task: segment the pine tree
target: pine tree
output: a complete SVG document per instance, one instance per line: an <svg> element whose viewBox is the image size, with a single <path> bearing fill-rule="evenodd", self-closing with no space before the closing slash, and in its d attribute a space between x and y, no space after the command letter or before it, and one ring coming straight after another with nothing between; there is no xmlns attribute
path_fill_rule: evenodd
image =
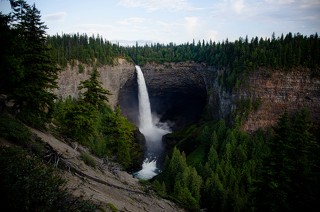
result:
<svg viewBox="0 0 320 212"><path fill-rule="evenodd" d="M91 74L89 79L82 82L81 82L79 87L78 88L79 90L84 89L86 89L84 93L80 96L85 103L90 104L98 109L102 107L106 103L103 101L108 101L108 97L105 95L111 95L111 93L107 90L103 88L102 89L101 82L98 81L99 75L100 77L99 73L96 68L95 68Z"/></svg>
<svg viewBox="0 0 320 212"><path fill-rule="evenodd" d="M256 202L256 206L258 210L267 211L289 211L288 196L288 189L290 188L291 180L289 175L293 171L288 157L288 153L291 149L292 129L290 120L287 110L285 113L280 117L277 125L275 129L275 134L274 138L270 141L269 145L270 149L270 155L264 160L263 167L260 173L259 181L257 185Z"/></svg>
<svg viewBox="0 0 320 212"><path fill-rule="evenodd" d="M292 184L291 185L290 202L293 208L300 210L308 210L310 211L315 208L319 208L317 203L319 196L319 187L315 185L319 184L319 179L317 179L319 176L320 170L319 166L314 159L318 157L317 156L319 151L319 144L316 143L316 139L311 132L313 126L310 117L309 111L307 109L303 109L294 116L292 123L292 133L293 137L292 142L293 149L289 152L289 156L293 166L294 167L290 176Z"/></svg>
<svg viewBox="0 0 320 212"><path fill-rule="evenodd" d="M1 48L0 55L0 94L8 95L12 91L13 81L19 76L17 73L19 69L20 65L20 59L16 55L15 49L17 42L15 42L16 34L13 30L11 30L9 25L12 19L9 15L4 15L0 12L0 44ZM5 98L1 96L1 101L2 103L1 107L5 107Z"/></svg>
<svg viewBox="0 0 320 212"><path fill-rule="evenodd" d="M11 47L18 47L10 50L15 57L15 60L19 62L18 65L14 66L11 75L12 79L9 80L11 90L8 91L7 96L7 101L14 101L13 111L24 121L37 126L41 126L42 125L51 118L51 112L52 112L54 99L56 98L52 91L56 86L56 82L58 71L51 58L49 50L46 44L46 40L45 31L47 28L41 20L40 12L34 5L30 6L24 0L10 1L13 10L11 23L13 32L17 33L16 37L14 37L19 45Z"/></svg>
<svg viewBox="0 0 320 212"><path fill-rule="evenodd" d="M299 211L303 210L314 211L315 208L319 208L318 200L319 198L319 165L316 158L318 158L319 146L315 141L315 139L311 132L312 126L307 110L303 109L294 116L291 120L287 112L281 116L274 130L275 134L269 143L270 153L264 160L262 168L259 174L259 180L256 186L257 191L255 204L258 210L277 211Z"/></svg>

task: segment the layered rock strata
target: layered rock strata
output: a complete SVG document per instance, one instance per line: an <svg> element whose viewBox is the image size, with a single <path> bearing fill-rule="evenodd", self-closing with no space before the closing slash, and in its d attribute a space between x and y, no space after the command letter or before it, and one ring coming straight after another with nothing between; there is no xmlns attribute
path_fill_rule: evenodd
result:
<svg viewBox="0 0 320 212"><path fill-rule="evenodd" d="M224 70L218 70L213 67L192 62L182 62L180 63L170 63L162 64L148 63L142 67L149 93L152 111L161 121L169 123L170 127L175 130L196 122L204 115L212 118L216 120L230 117L231 112L237 108L237 102L242 99L251 99L260 101L260 105L256 111L252 111L243 123L243 129L249 132L252 132L260 128L264 128L272 126L276 123L280 115L286 110L291 114L304 107L308 108L315 123L320 123L320 81L319 77L312 77L310 69L304 68L296 68L289 70L271 70L264 68L260 68L253 72L245 81L241 87L236 89L232 92L227 91L219 82L219 78L226 73ZM113 95L109 97L109 104L113 107L120 105L122 112L134 123L138 124L138 93L135 69L134 64L130 63L123 59L118 59L117 63L113 66L105 66L98 68L101 78L102 86L110 91ZM78 86L81 81L89 78L91 67L85 66L83 73L79 73L78 67L76 64L72 69L69 65L60 75L58 82L59 88L56 92L57 95L64 98L68 96L75 97L79 96Z"/></svg>
<svg viewBox="0 0 320 212"><path fill-rule="evenodd" d="M271 71L266 69L261 68L249 77L247 86L242 88L234 94L234 99L243 98L248 98L259 99L260 105L257 111L250 113L243 125L243 129L247 131L252 132L260 128L266 128L275 125L279 117L286 109L290 115L303 108L306 108L310 111L312 120L318 125L320 122L320 77L312 77L311 70L306 68L295 68L287 71L281 70L275 70Z"/></svg>

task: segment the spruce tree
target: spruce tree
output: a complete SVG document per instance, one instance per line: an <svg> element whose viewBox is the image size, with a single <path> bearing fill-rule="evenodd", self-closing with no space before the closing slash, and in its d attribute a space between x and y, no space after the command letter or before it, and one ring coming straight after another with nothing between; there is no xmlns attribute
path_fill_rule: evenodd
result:
<svg viewBox="0 0 320 212"><path fill-rule="evenodd" d="M81 82L79 87L77 88L80 90L85 89L85 92L81 94L81 97L83 101L97 108L97 109L102 107L105 103L104 101L108 102L108 97L105 95L111 95L111 93L107 90L102 87L101 84L98 79L100 75L96 68L95 68L91 74L89 79Z"/></svg>
<svg viewBox="0 0 320 212"><path fill-rule="evenodd" d="M12 66L9 75L9 90L5 93L7 96L7 101L13 101L13 112L17 114L19 118L28 123L39 127L49 120L53 107L54 99L57 97L51 92L56 86L56 82L58 71L50 56L49 48L47 47L45 31L47 28L41 20L40 11L34 6L36 5L30 6L23 0L15 1L10 1L13 11L11 15L12 19L10 27L15 34L14 40L15 45L11 46L10 53L14 56L14 60L9 62L14 63L18 62L16 65Z"/></svg>
<svg viewBox="0 0 320 212"><path fill-rule="evenodd" d="M256 206L259 211L289 211L288 196L288 190L290 187L290 174L292 171L292 169L288 155L291 148L292 132L291 122L287 110L280 118L277 125L274 130L275 132L275 136L268 144L270 148L270 154L263 162L263 167L259 175L259 180L257 185L256 198Z"/></svg>

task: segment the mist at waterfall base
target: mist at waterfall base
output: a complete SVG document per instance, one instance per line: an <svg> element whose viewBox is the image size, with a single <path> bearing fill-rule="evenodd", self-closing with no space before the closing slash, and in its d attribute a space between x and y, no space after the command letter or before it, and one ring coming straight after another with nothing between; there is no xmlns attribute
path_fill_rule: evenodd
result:
<svg viewBox="0 0 320 212"><path fill-rule="evenodd" d="M160 171L157 167L157 160L161 155L163 151L162 136L170 132L169 127L164 123L159 122L159 118L154 114L151 113L151 107L148 93L144 77L142 72L140 66L135 66L137 74L138 87L139 113L139 129L141 133L145 136L147 153L146 153L144 161L142 165L142 169L134 174L135 177L141 179L150 179L158 174Z"/></svg>

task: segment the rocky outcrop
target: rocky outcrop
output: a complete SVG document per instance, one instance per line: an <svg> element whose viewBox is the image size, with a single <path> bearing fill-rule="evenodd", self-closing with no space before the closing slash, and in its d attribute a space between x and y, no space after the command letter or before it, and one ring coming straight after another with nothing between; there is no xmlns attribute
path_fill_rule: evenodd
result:
<svg viewBox="0 0 320 212"><path fill-rule="evenodd" d="M320 123L320 77L311 77L311 70L307 68L295 68L287 71L281 70L273 70L273 71L262 68L260 68L249 77L248 84L247 86L243 87L238 91L234 93L234 99L248 98L259 99L260 105L257 111L250 113L243 125L243 129L247 131L252 132L260 128L265 128L275 125L279 117L286 109L291 115L300 109L306 108L310 111L312 118L315 123Z"/></svg>
<svg viewBox="0 0 320 212"><path fill-rule="evenodd" d="M130 63L123 59L118 59L116 63L112 66L108 65L96 68L100 74L100 80L103 87L109 90L113 94L109 97L108 95L110 107L115 107L118 102L118 95L121 88L126 82L128 79L132 79L134 77L135 69L134 64ZM73 67L69 64L59 75L57 83L58 83L58 89L54 91L57 96L63 98L70 96L74 98L77 98L79 94L78 87L81 81L88 79L90 74L92 70L92 67L84 64L80 64L83 68L82 74L79 71L79 64L77 61Z"/></svg>

